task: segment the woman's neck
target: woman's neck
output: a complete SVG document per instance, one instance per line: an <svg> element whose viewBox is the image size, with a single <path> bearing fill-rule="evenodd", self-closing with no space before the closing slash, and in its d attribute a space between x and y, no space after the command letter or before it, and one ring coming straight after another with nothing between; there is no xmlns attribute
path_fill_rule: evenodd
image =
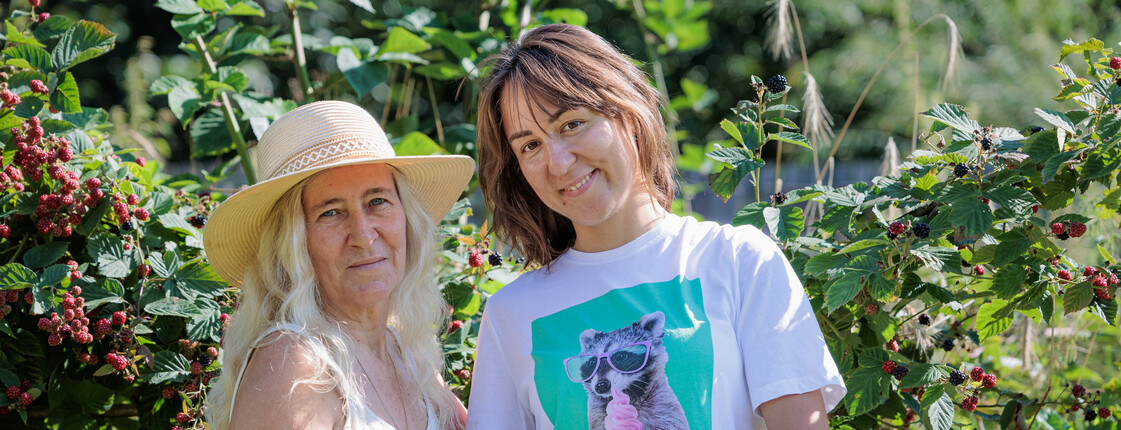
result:
<svg viewBox="0 0 1121 430"><path fill-rule="evenodd" d="M667 213L663 208L655 203L652 197L648 196L649 200L637 206L635 210L619 214L595 226L588 226L574 225L576 238L573 249L583 252L601 252L617 248L626 244L651 230Z"/></svg>

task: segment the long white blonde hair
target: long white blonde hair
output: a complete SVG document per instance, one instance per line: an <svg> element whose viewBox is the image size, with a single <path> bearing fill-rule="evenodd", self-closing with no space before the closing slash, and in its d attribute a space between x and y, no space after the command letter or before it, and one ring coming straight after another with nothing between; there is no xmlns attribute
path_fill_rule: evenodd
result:
<svg viewBox="0 0 1121 430"><path fill-rule="evenodd" d="M294 325L305 329L300 333L302 353L314 363L315 373L295 383L306 384L320 392L339 391L346 411L348 402L364 398L354 371L356 356L350 347L355 341L342 327L341 322L325 313L307 247L306 231L301 201L303 190L314 175L293 187L276 202L264 226L258 248L256 262L246 268L239 307L225 332L222 364L223 374L217 378L208 394L207 422L215 429L228 429L239 373L252 350L259 346L252 342L276 325ZM453 397L448 395L442 377L444 363L437 340L438 333L445 327L447 316L446 303L434 280L435 224L415 198L415 192L399 172L394 170L393 175L406 218L406 273L400 285L389 295L389 324L398 332L403 358L411 356L416 372L402 371L404 375L415 374L415 382L402 384L405 389L415 386L434 408L441 428L456 428L458 424Z"/></svg>

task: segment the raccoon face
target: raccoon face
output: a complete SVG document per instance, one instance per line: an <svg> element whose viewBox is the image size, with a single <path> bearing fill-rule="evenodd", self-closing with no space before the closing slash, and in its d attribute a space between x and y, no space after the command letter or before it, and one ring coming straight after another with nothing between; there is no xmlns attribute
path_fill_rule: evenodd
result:
<svg viewBox="0 0 1121 430"><path fill-rule="evenodd" d="M640 396L655 378L662 374L666 360L665 353L661 340L664 336L664 315L660 310L644 316L636 323L608 332L600 332L593 329L587 330L580 335L581 349L580 355L569 359L566 364L570 379L581 380L588 393L609 400L612 387L618 388L633 398Z"/></svg>

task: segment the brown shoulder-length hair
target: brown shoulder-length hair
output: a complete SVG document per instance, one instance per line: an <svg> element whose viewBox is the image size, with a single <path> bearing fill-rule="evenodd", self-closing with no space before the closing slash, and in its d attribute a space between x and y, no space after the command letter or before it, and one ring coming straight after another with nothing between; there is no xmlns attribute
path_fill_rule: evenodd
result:
<svg viewBox="0 0 1121 430"><path fill-rule="evenodd" d="M664 101L659 92L648 83L645 75L630 59L601 37L581 27L564 24L550 24L527 31L519 42L484 61L489 65L479 92L478 121L479 178L485 201L493 216L493 228L498 239L516 248L532 263L546 265L573 246L576 235L570 220L548 208L538 197L525 179L504 130L501 104L507 87L511 92L507 96L529 97L539 104L543 100L562 109L586 108L607 117L631 124L642 173L651 194L663 208L669 209L676 189L674 177L676 172L661 111Z"/></svg>

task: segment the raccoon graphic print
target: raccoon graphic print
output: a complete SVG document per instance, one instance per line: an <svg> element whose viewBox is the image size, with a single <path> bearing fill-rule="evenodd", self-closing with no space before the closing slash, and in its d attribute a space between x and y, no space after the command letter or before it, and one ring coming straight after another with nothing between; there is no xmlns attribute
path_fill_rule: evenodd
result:
<svg viewBox="0 0 1121 430"><path fill-rule="evenodd" d="M600 297L532 322L537 387L552 387L538 395L557 428L603 430L660 429L671 430L709 427L703 418L710 414L712 345L709 325L705 322L698 283L676 279L666 282L613 290ZM697 426L690 426L690 414Z"/></svg>

